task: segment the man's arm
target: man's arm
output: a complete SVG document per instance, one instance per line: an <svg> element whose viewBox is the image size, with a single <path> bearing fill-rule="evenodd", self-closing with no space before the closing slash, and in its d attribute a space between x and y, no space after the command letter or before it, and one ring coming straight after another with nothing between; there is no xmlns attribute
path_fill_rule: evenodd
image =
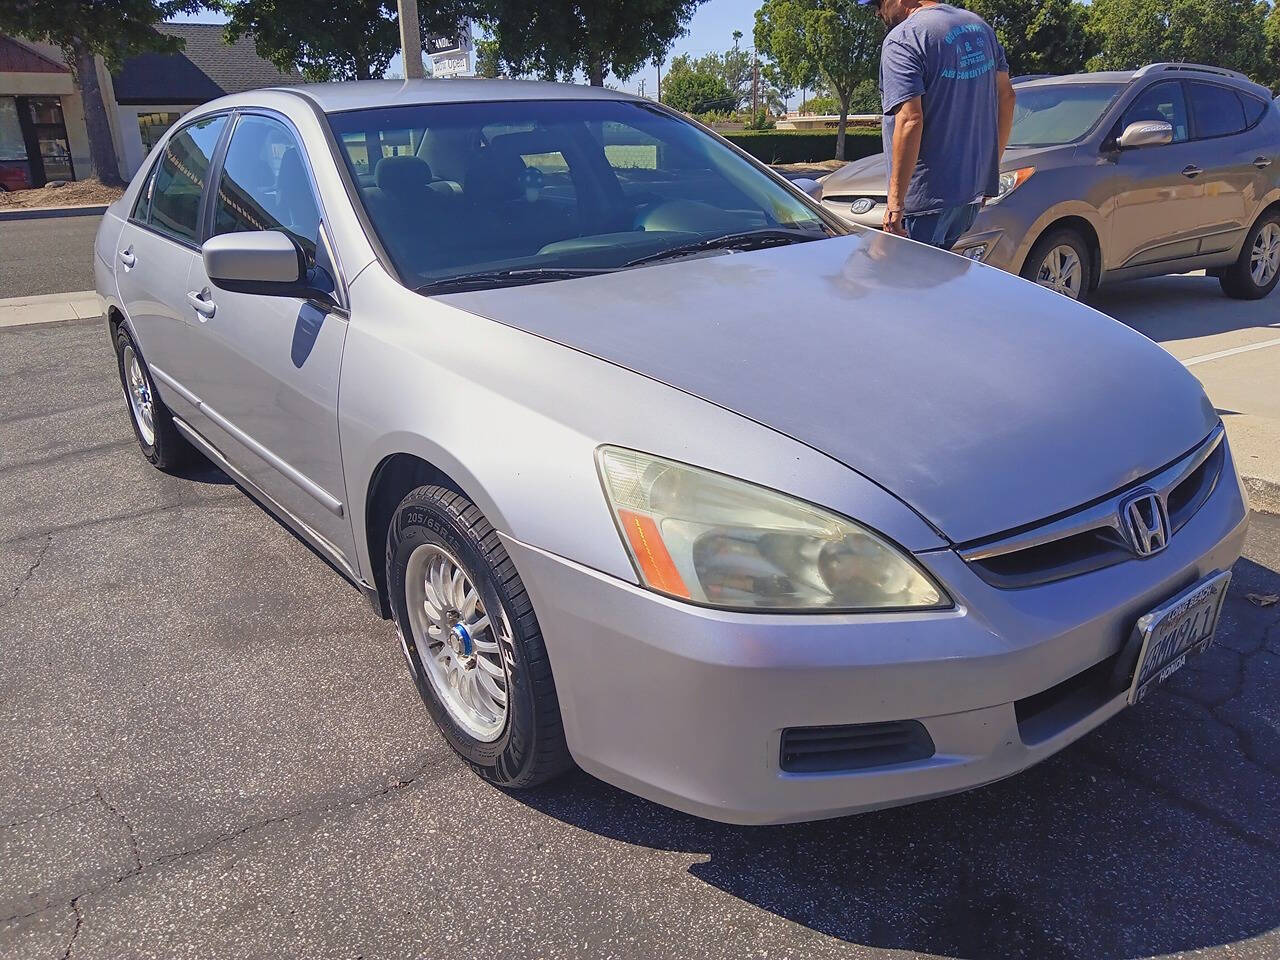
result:
<svg viewBox="0 0 1280 960"><path fill-rule="evenodd" d="M1010 138L1016 100L1016 94L1011 82L1008 72L998 72L997 77L999 156L1002 157Z"/></svg>
<svg viewBox="0 0 1280 960"><path fill-rule="evenodd" d="M906 236L903 220L903 210L907 192L919 158L924 122L922 97L917 96L902 103L898 108L896 114L892 147L892 174L890 179L888 201L882 228L887 232Z"/></svg>

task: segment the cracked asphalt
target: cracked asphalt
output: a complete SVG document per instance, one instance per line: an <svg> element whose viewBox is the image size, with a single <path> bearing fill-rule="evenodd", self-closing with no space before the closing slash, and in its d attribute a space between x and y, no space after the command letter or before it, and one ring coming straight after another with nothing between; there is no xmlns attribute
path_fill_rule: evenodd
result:
<svg viewBox="0 0 1280 960"><path fill-rule="evenodd" d="M1255 606L1246 594L1280 594L1280 519L1257 516L1226 607L1218 644L1145 702L1033 770L970 794L833 822L762 829L724 826L673 813L578 774L522 796L489 788L452 757L421 709L392 631L327 567L210 466L176 478L153 471L135 451L104 330L90 321L0 331L0 958L265 957L792 957L1123 958L1195 953L1196 957L1277 958L1280 948L1280 606Z"/></svg>

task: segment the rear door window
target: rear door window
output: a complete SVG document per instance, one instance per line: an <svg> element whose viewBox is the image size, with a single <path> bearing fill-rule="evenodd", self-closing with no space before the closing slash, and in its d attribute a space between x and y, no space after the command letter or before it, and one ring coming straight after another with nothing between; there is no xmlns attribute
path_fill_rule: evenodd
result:
<svg viewBox="0 0 1280 960"><path fill-rule="evenodd" d="M197 243L201 199L212 156L226 121L225 115L196 122L169 139L157 164L150 187L150 203L145 222L154 229L175 239L192 244Z"/></svg>
<svg viewBox="0 0 1280 960"><path fill-rule="evenodd" d="M1173 143L1189 140L1189 126L1187 106L1182 84L1176 81L1167 81L1152 85L1142 92L1138 96L1125 112L1118 131L1117 136L1132 123L1159 121L1168 122L1173 128Z"/></svg>
<svg viewBox="0 0 1280 960"><path fill-rule="evenodd" d="M1247 126L1243 104L1235 91L1215 84L1194 81L1190 83L1192 109L1196 124L1197 138L1204 139L1225 136L1242 132Z"/></svg>
<svg viewBox="0 0 1280 960"><path fill-rule="evenodd" d="M1247 126L1252 127L1261 121L1270 105L1268 102L1244 93L1241 97L1244 106Z"/></svg>

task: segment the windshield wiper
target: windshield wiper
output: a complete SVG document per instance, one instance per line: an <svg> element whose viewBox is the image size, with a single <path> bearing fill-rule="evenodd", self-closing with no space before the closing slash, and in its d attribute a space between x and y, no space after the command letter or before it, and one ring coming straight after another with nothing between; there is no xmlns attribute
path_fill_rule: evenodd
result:
<svg viewBox="0 0 1280 960"><path fill-rule="evenodd" d="M793 229L777 228L762 228L714 237L676 246L626 262L623 267L631 267L690 255L709 250L728 249L745 251L827 238L827 233L813 234Z"/></svg>
<svg viewBox="0 0 1280 960"><path fill-rule="evenodd" d="M564 280L612 272L612 268L584 268L523 268L476 272L435 280L416 288L415 292L421 295L430 295L452 292Z"/></svg>

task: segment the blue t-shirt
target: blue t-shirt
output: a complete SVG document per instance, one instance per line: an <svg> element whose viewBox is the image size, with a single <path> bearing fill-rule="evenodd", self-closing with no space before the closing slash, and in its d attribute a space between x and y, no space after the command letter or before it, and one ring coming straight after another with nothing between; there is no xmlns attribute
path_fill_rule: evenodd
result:
<svg viewBox="0 0 1280 960"><path fill-rule="evenodd" d="M882 47L881 84L884 115L884 141L890 169L897 108L914 97L922 96L924 119L920 156L905 199L904 213L922 214L981 201L997 194L999 181L997 73L1009 71L1006 55L990 26L976 14L944 4L922 7L889 32Z"/></svg>

